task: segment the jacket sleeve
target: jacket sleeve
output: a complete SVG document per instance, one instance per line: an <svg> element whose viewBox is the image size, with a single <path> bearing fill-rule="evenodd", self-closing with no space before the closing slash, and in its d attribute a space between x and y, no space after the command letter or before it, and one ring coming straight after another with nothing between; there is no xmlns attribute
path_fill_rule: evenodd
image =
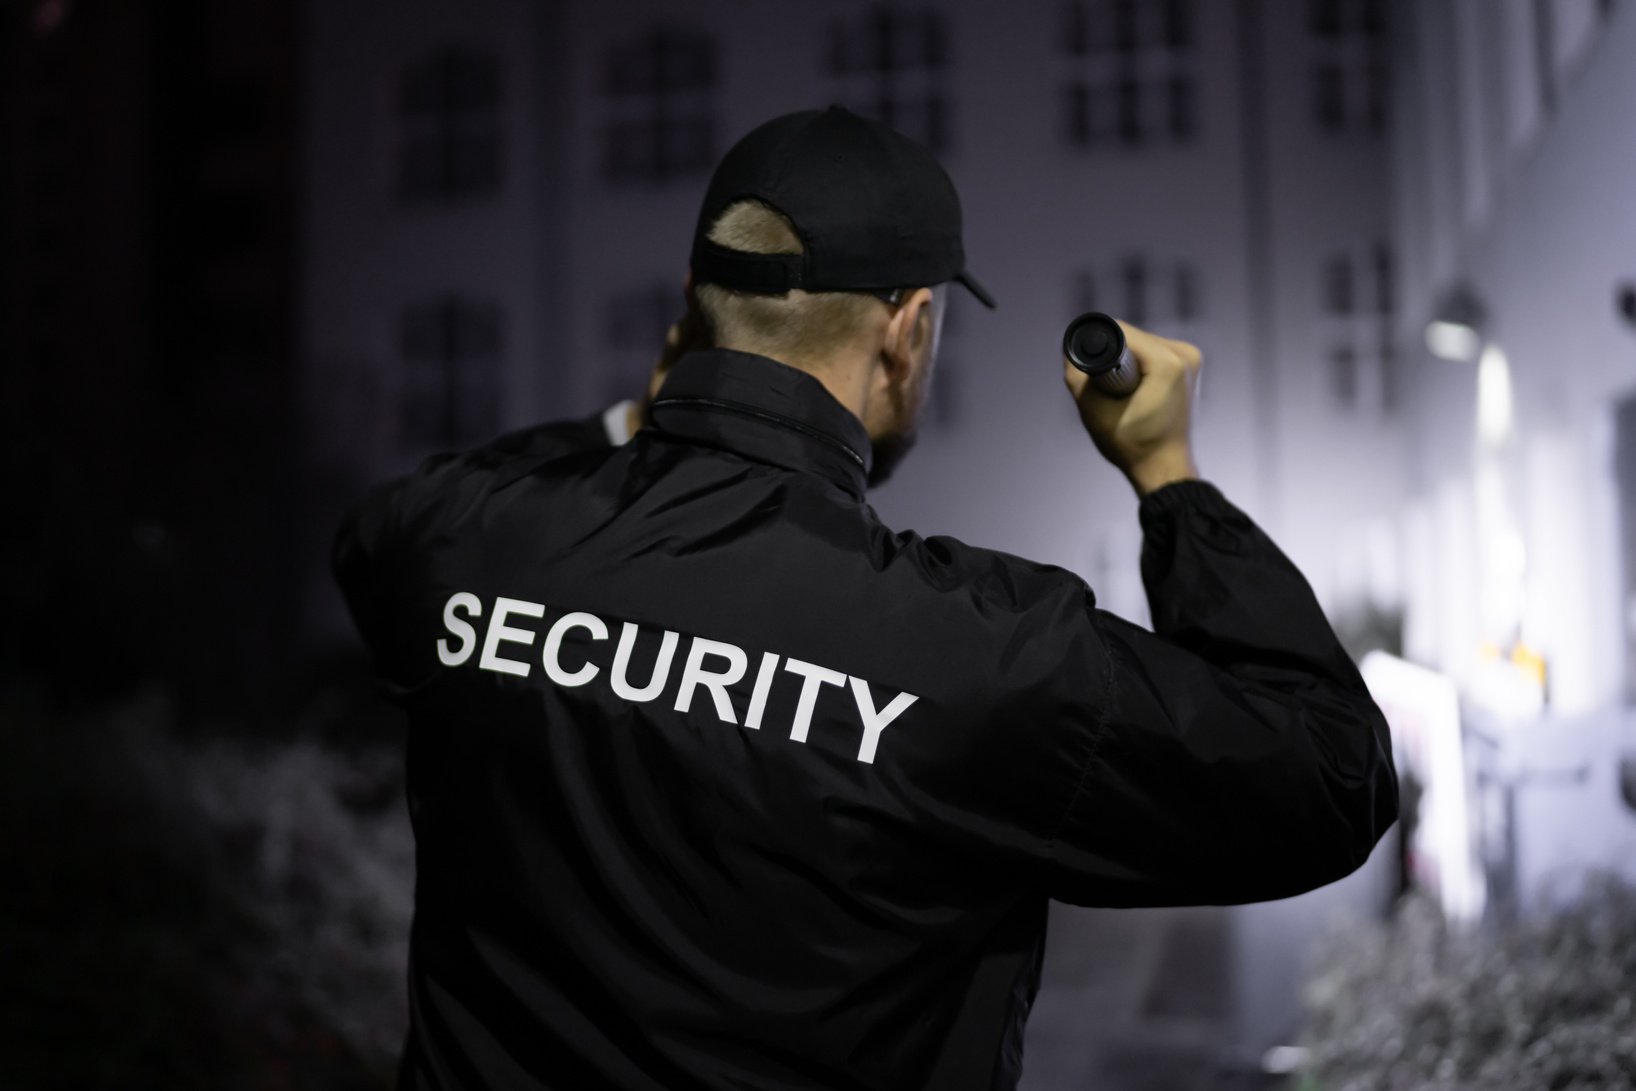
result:
<svg viewBox="0 0 1636 1091"><path fill-rule="evenodd" d="M1090 639L1072 642L1105 660L1095 707L1080 707L1095 724L1074 787L1049 843L1048 894L1069 903L1116 906L1242 903L1286 897L1335 881L1359 867L1397 816L1397 785L1386 721L1323 613L1306 579L1265 534L1209 482L1192 480L1170 484L1143 497L1138 513L1145 534L1141 567L1153 617L1153 632L1089 605Z"/></svg>
<svg viewBox="0 0 1636 1091"><path fill-rule="evenodd" d="M389 695L394 691L394 664L401 661L403 628L390 616L393 599L389 587L392 568L394 539L402 533L403 509L414 479L405 477L375 487L346 512L336 530L331 547L331 570L354 624Z"/></svg>
<svg viewBox="0 0 1636 1091"><path fill-rule="evenodd" d="M332 540L331 571L388 695L399 696L427 678L424 648L411 645L411 630L402 623L403 596L426 586L419 567L442 522L481 499L483 492L508 475L522 475L545 461L611 447L601 412L588 417L536 424L504 435L480 447L462 452L444 452L428 456L414 471L374 488L345 514Z"/></svg>

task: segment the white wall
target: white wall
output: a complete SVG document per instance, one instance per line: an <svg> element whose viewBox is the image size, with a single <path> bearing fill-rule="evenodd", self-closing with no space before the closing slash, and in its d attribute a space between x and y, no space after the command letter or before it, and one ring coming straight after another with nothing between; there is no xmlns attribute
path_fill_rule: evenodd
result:
<svg viewBox="0 0 1636 1091"><path fill-rule="evenodd" d="M1615 286L1636 278L1636 130L1630 125L1629 104L1636 100L1636 13L1619 4L1605 21L1586 0L1549 4L1555 23L1547 48L1540 50L1532 4L1507 0L1494 27L1464 22L1465 46L1439 26L1460 23L1448 0L1400 6L1425 31L1399 66L1397 87L1411 111L1394 144L1394 234L1409 261L1401 336L1413 347L1443 290L1459 277L1468 281L1489 309L1488 336L1511 361L1516 433L1498 459L1528 555L1523 639L1548 660L1550 701L1544 716L1486 725L1501 734L1501 771L1519 781L1516 806L1519 893L1525 910L1571 894L1586 868L1632 867L1636 817L1618 801L1618 760L1636 741L1623 700L1624 588L1618 549L1619 500L1613 473L1613 405L1636 389L1636 331L1614 313ZM1484 600L1477 508L1476 368L1434 359L1417 347L1405 441L1416 465L1399 519L1408 573L1408 657L1452 675L1473 707L1484 700L1478 651ZM1537 62L1541 51L1552 57L1553 104L1541 98ZM1582 782L1559 775L1582 766ZM1470 139L1474 127L1487 127L1481 142Z"/></svg>
<svg viewBox="0 0 1636 1091"><path fill-rule="evenodd" d="M1274 355L1276 383L1256 396L1273 400L1271 462L1264 474L1271 496L1265 524L1311 582L1327 609L1337 608L1346 542L1368 533L1367 526L1393 509L1400 491L1399 451L1384 436L1391 423L1375 406L1345 412L1337 407L1330 392L1327 360L1336 326L1323 315L1323 268L1330 256L1342 252L1362 254L1376 241L1389 241L1384 140L1357 134L1323 134L1315 129L1309 86L1314 47L1303 20L1278 18L1275 3L1261 29L1269 88L1264 100L1271 149L1268 199L1272 210L1272 328L1255 335ZM1374 389L1369 353L1361 357L1366 390ZM1371 296L1365 279L1359 282L1359 305L1367 312Z"/></svg>
<svg viewBox="0 0 1636 1091"><path fill-rule="evenodd" d="M1627 179L1636 162L1636 140L1624 108L1636 91L1636 23L1621 11L1593 37L1578 21L1567 28L1577 45L1564 52L1555 114L1540 125L1538 111L1511 104L1507 137L1485 145L1495 153L1478 161L1454 151L1468 145L1419 140L1411 129L1398 142L1399 237L1417 265L1407 312L1429 318L1438 289L1463 274L1489 306L1491 336L1511 358L1518 429L1511 476L1529 552L1529 633L1552 661L1554 704L1569 716L1614 700L1618 690L1618 571L1613 534L1616 507L1605 441L1610 400L1630 388L1636 341L1613 313L1614 284L1635 275L1636 192ZM1415 492L1427 497L1473 488L1475 369L1431 358L1420 350L1413 380L1412 426L1420 469ZM1472 552L1441 559L1434 582L1445 586L1442 602L1419 598L1411 628L1426 636L1433 665L1467 678L1476 664L1468 613L1449 596L1448 585L1466 585L1457 601L1468 604L1479 594ZM1494 80L1466 82L1457 57L1477 55L1486 64L1525 60L1521 71L1503 74L1513 83L1531 80L1532 47L1473 51L1437 52L1435 36L1426 42L1402 85L1426 124L1435 119L1434 103L1454 103L1456 114L1480 116L1463 101ZM1464 175L1477 168L1487 172L1492 204L1486 219L1465 212L1451 221L1436 196L1444 174ZM1424 5L1418 17L1432 22L1438 5Z"/></svg>

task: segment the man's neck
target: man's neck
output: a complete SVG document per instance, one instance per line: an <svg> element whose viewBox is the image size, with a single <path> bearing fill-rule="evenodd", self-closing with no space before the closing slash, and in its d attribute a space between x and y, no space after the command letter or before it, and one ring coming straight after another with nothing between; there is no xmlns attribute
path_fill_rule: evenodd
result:
<svg viewBox="0 0 1636 1091"><path fill-rule="evenodd" d="M725 344L718 347L765 356L810 375L819 381L833 397L862 423L866 423L867 401L871 369L869 359L862 352L843 352L818 360L797 358L749 345Z"/></svg>

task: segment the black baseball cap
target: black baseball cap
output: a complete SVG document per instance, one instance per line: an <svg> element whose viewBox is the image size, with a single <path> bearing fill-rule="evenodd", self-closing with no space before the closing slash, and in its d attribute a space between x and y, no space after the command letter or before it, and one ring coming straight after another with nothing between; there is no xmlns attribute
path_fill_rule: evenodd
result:
<svg viewBox="0 0 1636 1091"><path fill-rule="evenodd" d="M929 149L893 129L838 106L783 115L760 125L737 142L719 162L704 199L693 242L691 265L695 281L756 294L782 294L794 288L810 291L881 291L959 281L989 308L997 306L990 295L965 269L959 197L947 173ZM762 202L785 216L793 225L805 248L801 254L753 254L721 247L706 236L725 208L746 198Z"/></svg>

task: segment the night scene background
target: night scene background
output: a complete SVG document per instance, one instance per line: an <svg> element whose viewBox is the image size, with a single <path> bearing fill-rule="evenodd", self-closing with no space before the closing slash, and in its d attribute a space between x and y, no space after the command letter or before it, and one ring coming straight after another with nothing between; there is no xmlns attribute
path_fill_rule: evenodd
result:
<svg viewBox="0 0 1636 1091"><path fill-rule="evenodd" d="M836 101L890 122L935 149L962 190L970 268L1001 301L994 313L955 296L921 447L872 502L889 526L959 537L1079 571L1104 607L1145 624L1135 497L1088 443L1060 383L1059 337L1080 310L1101 309L1204 349L1195 446L1201 471L1264 527L1306 573L1392 723L1405 811L1364 870L1327 888L1272 904L1141 911L1053 907L1043 985L1028 1026L1024 1089L1636 1088L1636 65L1636 6L1622 0L957 0L942 3L520 0L11 0L0 19L0 449L7 500L0 536L0 1088L390 1088L402 1034L413 867L396 712L379 700L327 570L329 537L346 503L429 454L639 396L680 296L697 204L717 156L769 116Z"/></svg>

